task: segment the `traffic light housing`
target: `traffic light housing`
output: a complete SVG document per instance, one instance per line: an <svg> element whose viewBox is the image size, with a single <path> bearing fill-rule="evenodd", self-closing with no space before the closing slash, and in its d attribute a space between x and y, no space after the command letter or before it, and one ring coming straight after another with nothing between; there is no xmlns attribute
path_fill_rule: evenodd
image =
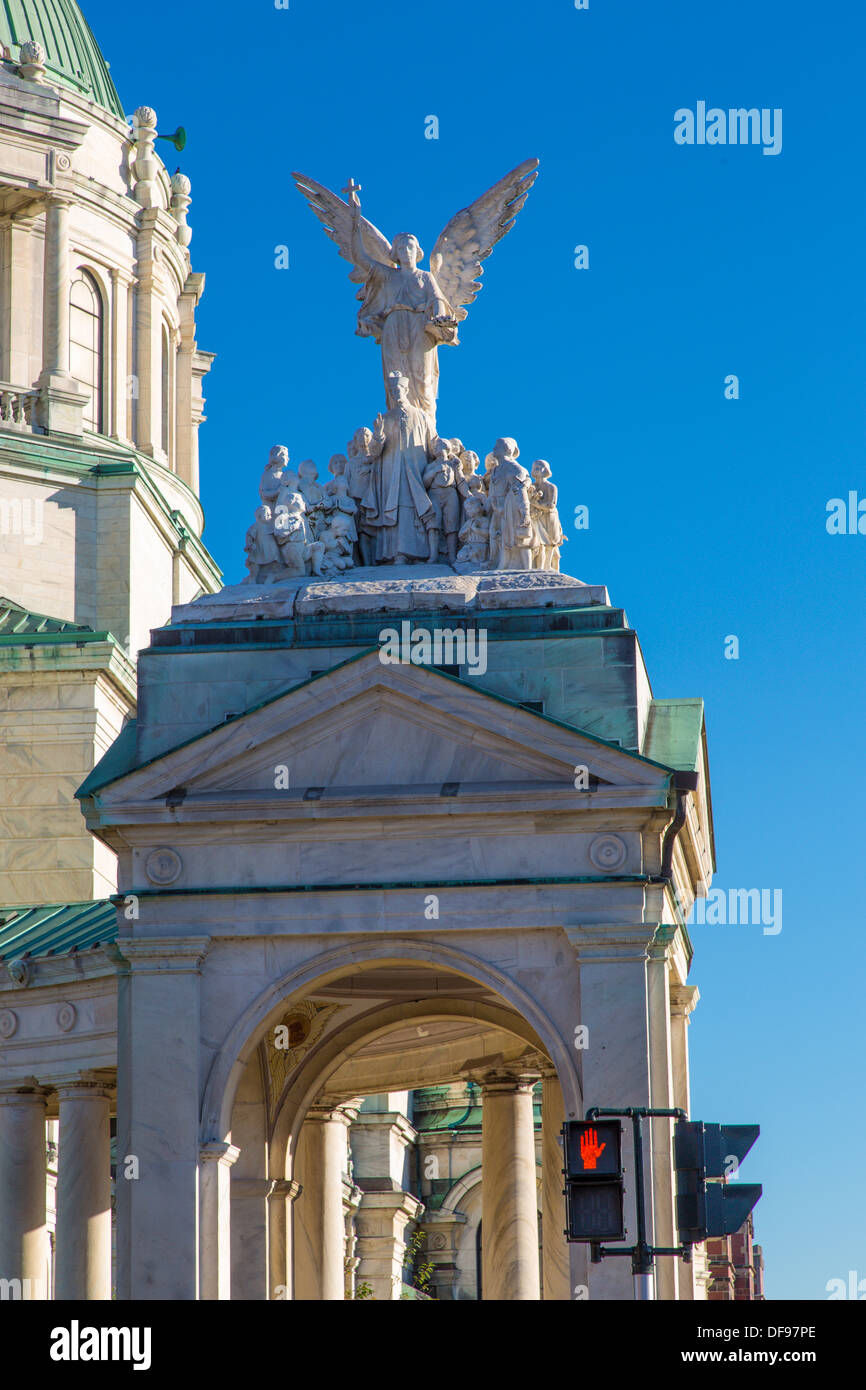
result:
<svg viewBox="0 0 866 1390"><path fill-rule="evenodd" d="M680 1121L674 1128L674 1159L677 1176L677 1221L680 1239L685 1244L698 1243L708 1238L733 1234L740 1228L762 1194L761 1184L730 1183L725 1180L731 1172L736 1173L740 1162L759 1136L760 1127L756 1125L723 1125Z"/></svg>
<svg viewBox="0 0 866 1390"><path fill-rule="evenodd" d="M621 1153L621 1122L608 1121L568 1121L563 1125L564 1171L566 1182L567 1240L571 1242L593 1242L625 1239L623 1208L623 1175Z"/></svg>

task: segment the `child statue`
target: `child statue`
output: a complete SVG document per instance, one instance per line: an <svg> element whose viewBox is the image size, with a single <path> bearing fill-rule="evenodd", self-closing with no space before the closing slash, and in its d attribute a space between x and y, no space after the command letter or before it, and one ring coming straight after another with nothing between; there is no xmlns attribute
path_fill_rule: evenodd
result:
<svg viewBox="0 0 866 1390"><path fill-rule="evenodd" d="M439 438L433 446L433 456L423 472L422 479L434 509L435 517L434 529L438 531L440 539L444 543L449 563L453 565L456 559L458 534L460 522L460 499L456 484L456 457L452 451L451 441Z"/></svg>
<svg viewBox="0 0 866 1390"><path fill-rule="evenodd" d="M286 503L277 505L274 520L274 531L280 550L283 565L290 577L300 577L309 574L321 575L324 546L320 541L314 540L309 522L306 516L303 496L298 492L289 495Z"/></svg>
<svg viewBox="0 0 866 1390"><path fill-rule="evenodd" d="M248 529L245 539L246 564L249 574L243 582L255 584L265 583L270 578L277 575L282 565L280 550L275 535L272 508L264 503L255 511L255 521Z"/></svg>
<svg viewBox="0 0 866 1390"><path fill-rule="evenodd" d="M560 565L559 548L566 539L561 526L557 508L558 488L549 481L552 469L545 460L539 459L532 464L531 471L534 487L530 495L531 516L533 529L532 560L533 568L559 571Z"/></svg>
<svg viewBox="0 0 866 1390"><path fill-rule="evenodd" d="M374 433L367 427L359 427L346 447L348 455L346 473L348 495L357 503L356 525L358 532L354 563L369 567L375 563L376 540L375 530L368 525L366 512L361 508L361 500L365 495L369 486L373 461L370 452Z"/></svg>
<svg viewBox="0 0 866 1390"><path fill-rule="evenodd" d="M483 498L470 494L464 502L464 520L459 533L460 548L456 556L456 565L477 568L485 567L488 559L489 521L486 515Z"/></svg>
<svg viewBox="0 0 866 1390"><path fill-rule="evenodd" d="M285 445L271 447L268 461L261 478L259 490L261 500L265 504L273 506L279 499L278 495L281 487L292 482L297 486L297 475L288 471L289 451Z"/></svg>

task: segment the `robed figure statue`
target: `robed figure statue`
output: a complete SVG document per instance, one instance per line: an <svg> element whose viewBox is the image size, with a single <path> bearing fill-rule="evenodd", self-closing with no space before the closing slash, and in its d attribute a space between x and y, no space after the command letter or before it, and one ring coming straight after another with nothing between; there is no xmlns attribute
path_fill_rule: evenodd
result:
<svg viewBox="0 0 866 1390"><path fill-rule="evenodd" d="M374 461L366 494L360 501L369 527L375 534L375 562L401 564L414 560L436 561L439 540L435 511L424 485L423 474L433 450L435 434L427 414L409 400L409 381L404 375L395 374L388 384L388 395L395 400L385 415L379 414L376 419L369 454Z"/></svg>
<svg viewBox="0 0 866 1390"><path fill-rule="evenodd" d="M416 236L403 232L391 242L360 214L359 186L350 180L346 190L348 203L325 187L299 173L292 174L297 186L352 268L350 279L360 284L357 334L373 337L380 346L388 407L395 407L394 376L407 377L409 403L425 412L435 429L439 344L458 345L458 326L482 286L477 278L483 273L482 262L511 227L536 177L537 159L524 161L474 202L451 219L435 243L428 272L417 268L423 254Z"/></svg>

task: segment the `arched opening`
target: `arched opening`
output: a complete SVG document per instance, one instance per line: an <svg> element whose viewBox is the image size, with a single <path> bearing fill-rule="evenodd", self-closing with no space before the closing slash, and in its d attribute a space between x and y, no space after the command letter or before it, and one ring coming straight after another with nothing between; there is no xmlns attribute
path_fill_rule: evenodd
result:
<svg viewBox="0 0 866 1390"><path fill-rule="evenodd" d="M69 324L70 344L70 373L82 386L89 396L83 415L84 428L97 433L104 432L104 392L105 360L104 343L105 331L103 298L95 277L87 270L79 268L70 288L70 320Z"/></svg>
<svg viewBox="0 0 866 1390"><path fill-rule="evenodd" d="M302 998L293 995L271 1018L246 1059L231 1110L231 1142L241 1153L231 1172L232 1297L477 1299L482 1180L499 1183L504 1204L512 1201L484 1134L484 1099L494 1078L497 1135L505 1147L514 1142L524 1169L523 1192L515 1210L536 1263L536 1292L490 1293L490 1297L538 1297L549 1276L538 1267L538 1229L545 1178L543 1126L560 1128L562 1097L548 1051L537 1032L503 997L483 984L434 965L391 961L316 982ZM541 1090L552 1080L554 1104L543 1113ZM551 1246L561 1240L561 1219L549 1224ZM549 1184L559 1201L560 1173ZM508 1093L507 1078L514 1077L514 1106Z"/></svg>

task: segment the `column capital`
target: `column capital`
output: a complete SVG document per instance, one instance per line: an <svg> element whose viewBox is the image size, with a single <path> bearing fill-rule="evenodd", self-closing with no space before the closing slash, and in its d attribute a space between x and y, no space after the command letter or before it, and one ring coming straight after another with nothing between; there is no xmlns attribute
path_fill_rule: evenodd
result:
<svg viewBox="0 0 866 1390"><path fill-rule="evenodd" d="M283 1198L293 1202L300 1196L303 1190L303 1185L295 1179L274 1179L272 1190L268 1197L272 1198Z"/></svg>
<svg viewBox="0 0 866 1390"><path fill-rule="evenodd" d="M35 1103L39 1103L44 1106L51 1088L42 1084L34 1078L24 1078L19 1080L0 1083L0 1104L13 1105Z"/></svg>
<svg viewBox="0 0 866 1390"><path fill-rule="evenodd" d="M482 1090L482 1100L485 1095L531 1092L542 1076L540 1069L510 1068L506 1066L492 1069L478 1076Z"/></svg>
<svg viewBox="0 0 866 1390"><path fill-rule="evenodd" d="M221 1164L228 1168L234 1165L241 1153L240 1148L230 1143L221 1141L211 1141L200 1146L199 1154L200 1161Z"/></svg>
<svg viewBox="0 0 866 1390"><path fill-rule="evenodd" d="M52 1082L53 1088L60 1101L71 1100L91 1100L102 1099L111 1100L115 1093L115 1089L111 1082L102 1079L90 1078L83 1074L77 1077L58 1078Z"/></svg>
<svg viewBox="0 0 866 1390"><path fill-rule="evenodd" d="M303 1122L324 1123L330 1122L343 1124L346 1128L350 1127L357 1116L358 1110L348 1104L332 1104L326 1102L312 1105L307 1112Z"/></svg>
<svg viewBox="0 0 866 1390"><path fill-rule="evenodd" d="M129 972L136 974L188 973L198 973L211 943L211 938L207 936L172 937L165 936L118 938L117 949L127 964Z"/></svg>
<svg viewBox="0 0 866 1390"><path fill-rule="evenodd" d="M700 993L697 986L671 984L669 991L671 1014L688 1018L695 1008L700 998Z"/></svg>

